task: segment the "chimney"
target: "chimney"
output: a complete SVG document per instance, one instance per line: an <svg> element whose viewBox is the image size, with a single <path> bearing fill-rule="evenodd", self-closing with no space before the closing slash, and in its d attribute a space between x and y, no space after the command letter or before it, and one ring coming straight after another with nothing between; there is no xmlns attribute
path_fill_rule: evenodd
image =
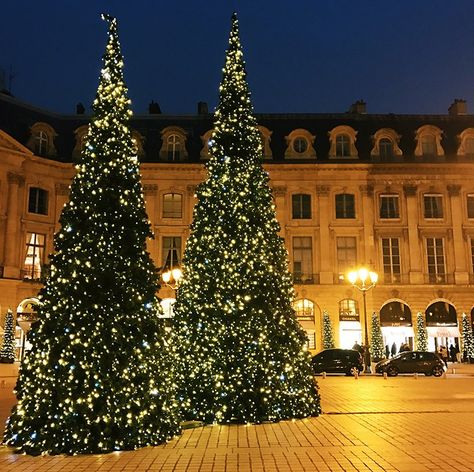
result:
<svg viewBox="0 0 474 472"><path fill-rule="evenodd" d="M460 99L455 99L448 109L448 112L450 116L454 116L465 115L467 114L467 105L466 100Z"/></svg>
<svg viewBox="0 0 474 472"><path fill-rule="evenodd" d="M76 106L76 114L81 115L83 115L85 112L85 108L83 104L79 102Z"/></svg>
<svg viewBox="0 0 474 472"><path fill-rule="evenodd" d="M154 103L153 99L149 105L148 111L149 109L149 114L161 114L161 110L159 104L155 102Z"/></svg>
<svg viewBox="0 0 474 472"><path fill-rule="evenodd" d="M350 106L349 113L356 114L365 114L367 113L366 108L366 102L362 99L357 101Z"/></svg>
<svg viewBox="0 0 474 472"><path fill-rule="evenodd" d="M198 103L198 115L205 115L209 113L208 109L208 105L207 102L203 102L201 101L199 102Z"/></svg>

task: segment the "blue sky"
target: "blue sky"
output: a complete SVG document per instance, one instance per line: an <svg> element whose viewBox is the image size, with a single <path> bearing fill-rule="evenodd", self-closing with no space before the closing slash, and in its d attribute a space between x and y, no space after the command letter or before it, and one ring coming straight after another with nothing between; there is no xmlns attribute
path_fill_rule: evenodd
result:
<svg viewBox="0 0 474 472"><path fill-rule="evenodd" d="M454 98L466 98L470 112L474 112L474 0L398 0L394 2L370 0L263 0L153 1L45 0L41 2L25 0L2 4L2 27L0 31L0 66L7 71L13 67L12 93L21 100L62 113L74 112L76 103L80 101L89 107L96 90L101 57L106 39L106 24L100 20L100 12L106 11L118 18L126 69L126 80L135 113L144 113L150 100L158 101L164 113L188 114L195 113L198 101L207 101L211 110L215 107L232 11L238 11L249 80L256 113L295 112L307 113L344 112L357 98L366 100L369 113L445 113Z"/></svg>

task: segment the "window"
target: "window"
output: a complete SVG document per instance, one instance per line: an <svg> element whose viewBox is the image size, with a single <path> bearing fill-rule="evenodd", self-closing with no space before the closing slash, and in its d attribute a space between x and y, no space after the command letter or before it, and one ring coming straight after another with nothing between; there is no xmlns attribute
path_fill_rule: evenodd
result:
<svg viewBox="0 0 474 472"><path fill-rule="evenodd" d="M292 219L311 219L311 195L303 194L297 194L292 196Z"/></svg>
<svg viewBox="0 0 474 472"><path fill-rule="evenodd" d="M382 238L382 254L383 258L384 280L385 283L399 283L401 278L400 255L399 242L399 238Z"/></svg>
<svg viewBox="0 0 474 472"><path fill-rule="evenodd" d="M293 306L294 311L295 309L296 317L301 321L314 321L314 304L311 300L307 299L300 299L294 301Z"/></svg>
<svg viewBox="0 0 474 472"><path fill-rule="evenodd" d="M472 238L470 239L471 253L471 269L474 274L474 238ZM474 319L473 317L473 321L474 323Z"/></svg>
<svg viewBox="0 0 474 472"><path fill-rule="evenodd" d="M439 219L443 218L443 204L442 195L426 194L424 197L424 219Z"/></svg>
<svg viewBox="0 0 474 472"><path fill-rule="evenodd" d="M34 187L30 187L29 191L28 208L28 212L31 213L46 215L48 214L48 192L43 189Z"/></svg>
<svg viewBox="0 0 474 472"><path fill-rule="evenodd" d="M379 200L379 213L380 219L396 219L400 218L399 209L399 199L398 195L380 195Z"/></svg>
<svg viewBox="0 0 474 472"><path fill-rule="evenodd" d="M295 282L305 283L312 280L313 276L312 257L312 237L293 237L293 274Z"/></svg>
<svg viewBox="0 0 474 472"><path fill-rule="evenodd" d="M425 135L421 137L421 141L422 155L425 156L434 156L437 154L436 149L436 140L435 136L431 135Z"/></svg>
<svg viewBox="0 0 474 472"><path fill-rule="evenodd" d="M26 255L23 267L23 279L39 280L41 276L42 266L44 261L45 239L45 235L34 233L27 233L26 244Z"/></svg>
<svg viewBox="0 0 474 472"><path fill-rule="evenodd" d="M162 267L169 263L170 267L176 266L180 264L181 258L181 237L173 236L166 236L162 238Z"/></svg>
<svg viewBox="0 0 474 472"><path fill-rule="evenodd" d="M388 159L386 160L393 158L394 154L394 148L392 140L388 138L383 138L379 140L379 155L381 159Z"/></svg>
<svg viewBox="0 0 474 472"><path fill-rule="evenodd" d="M464 146L465 148L465 155L471 157L473 157L474 155L474 137L467 137L465 140Z"/></svg>
<svg viewBox="0 0 474 472"><path fill-rule="evenodd" d="M181 141L179 136L176 134L172 134L167 137L167 159L170 161L176 161L180 160Z"/></svg>
<svg viewBox="0 0 474 472"><path fill-rule="evenodd" d="M35 133L34 140L35 138L35 144L34 148L35 154L39 155L40 156L46 156L48 151L48 136L45 131L40 130Z"/></svg>
<svg viewBox="0 0 474 472"><path fill-rule="evenodd" d="M340 134L336 136L336 157L349 157L351 156L350 147L350 139L348 135L344 134Z"/></svg>
<svg viewBox="0 0 474 472"><path fill-rule="evenodd" d="M307 150L308 146L307 140L306 139L301 137L297 137L293 142L293 147L295 151L295 152L300 154L305 152Z"/></svg>
<svg viewBox="0 0 474 472"><path fill-rule="evenodd" d="M359 314L358 304L356 300L350 299L344 299L339 302L339 320L348 320L357 319Z"/></svg>
<svg viewBox="0 0 474 472"><path fill-rule="evenodd" d="M445 259L444 248L444 240L441 238L426 238L427 257L428 269L429 283L444 283L446 280Z"/></svg>
<svg viewBox="0 0 474 472"><path fill-rule="evenodd" d="M474 194L471 194L467 195L467 212L468 218L474 218Z"/></svg>
<svg viewBox="0 0 474 472"><path fill-rule="evenodd" d="M163 218L182 218L182 195L175 193L163 194Z"/></svg>
<svg viewBox="0 0 474 472"><path fill-rule="evenodd" d="M336 218L339 219L351 219L355 218L355 198L353 194L347 194L339 194L335 196Z"/></svg>
<svg viewBox="0 0 474 472"><path fill-rule="evenodd" d="M312 350L316 349L315 331L313 330L306 330L305 333L306 333L307 341L306 345L308 349Z"/></svg>
<svg viewBox="0 0 474 472"><path fill-rule="evenodd" d="M356 237L337 237L336 241L337 247L337 266L339 274L344 277L347 272L352 269L356 266L357 255L356 250Z"/></svg>

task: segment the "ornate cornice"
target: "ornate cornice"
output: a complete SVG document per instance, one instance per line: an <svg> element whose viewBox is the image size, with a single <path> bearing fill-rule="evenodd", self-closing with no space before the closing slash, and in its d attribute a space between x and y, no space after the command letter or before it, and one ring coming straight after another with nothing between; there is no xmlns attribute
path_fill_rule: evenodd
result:
<svg viewBox="0 0 474 472"><path fill-rule="evenodd" d="M316 185L316 193L320 196L328 196L330 191L330 186L326 185Z"/></svg>
<svg viewBox="0 0 474 472"><path fill-rule="evenodd" d="M415 185L410 184L408 185L404 185L403 188L404 194L406 197L411 196L416 196L417 192L417 186Z"/></svg>
<svg viewBox="0 0 474 472"><path fill-rule="evenodd" d="M7 175L7 179L9 184L16 184L20 186L24 185L25 181L25 177L19 174L14 173L12 172L8 172Z"/></svg>
<svg viewBox="0 0 474 472"><path fill-rule="evenodd" d="M286 196L287 191L287 187L285 186L276 186L272 188L274 196L277 197L282 197Z"/></svg>
<svg viewBox="0 0 474 472"><path fill-rule="evenodd" d="M156 195L158 191L158 185L154 184L144 184L143 186L143 190L145 195Z"/></svg>
<svg viewBox="0 0 474 472"><path fill-rule="evenodd" d="M447 186L449 196L451 197L455 196L459 196L461 188L461 185L457 184L452 184Z"/></svg>
<svg viewBox="0 0 474 472"><path fill-rule="evenodd" d="M198 185L188 185L186 188L188 196L194 197L196 192L197 186Z"/></svg>

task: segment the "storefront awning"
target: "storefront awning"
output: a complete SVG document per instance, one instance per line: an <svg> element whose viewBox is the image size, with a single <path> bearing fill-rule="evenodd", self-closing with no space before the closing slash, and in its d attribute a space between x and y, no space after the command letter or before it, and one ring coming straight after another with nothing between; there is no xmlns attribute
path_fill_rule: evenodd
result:
<svg viewBox="0 0 474 472"><path fill-rule="evenodd" d="M381 328L383 336L384 336L389 338L403 336L401 337L414 337L414 332L413 327L409 326L382 326Z"/></svg>
<svg viewBox="0 0 474 472"><path fill-rule="evenodd" d="M427 329L428 336L435 337L460 337L460 332L458 327L456 326L428 326Z"/></svg>

